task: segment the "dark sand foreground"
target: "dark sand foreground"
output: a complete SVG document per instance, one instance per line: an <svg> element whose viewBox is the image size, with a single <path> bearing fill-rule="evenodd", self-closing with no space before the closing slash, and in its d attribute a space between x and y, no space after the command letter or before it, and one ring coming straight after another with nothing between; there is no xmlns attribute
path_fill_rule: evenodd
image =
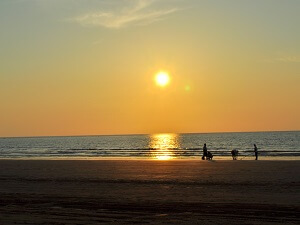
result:
<svg viewBox="0 0 300 225"><path fill-rule="evenodd" d="M139 161L135 160L63 161L58 160L50 161L0 160L0 224L166 224L293 224L300 224L300 161L196 161Z"/></svg>

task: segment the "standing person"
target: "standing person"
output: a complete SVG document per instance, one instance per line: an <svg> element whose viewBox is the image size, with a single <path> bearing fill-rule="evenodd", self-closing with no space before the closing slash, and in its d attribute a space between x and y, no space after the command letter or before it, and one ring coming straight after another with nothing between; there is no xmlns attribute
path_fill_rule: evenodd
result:
<svg viewBox="0 0 300 225"><path fill-rule="evenodd" d="M239 151L235 149L234 148L231 152L233 160L237 160L238 152Z"/></svg>
<svg viewBox="0 0 300 225"><path fill-rule="evenodd" d="M205 160L207 156L207 151L206 142L203 147L203 153L202 160Z"/></svg>
<svg viewBox="0 0 300 225"><path fill-rule="evenodd" d="M256 156L255 160L258 160L258 149L256 145L257 144L254 144L254 148L255 158Z"/></svg>

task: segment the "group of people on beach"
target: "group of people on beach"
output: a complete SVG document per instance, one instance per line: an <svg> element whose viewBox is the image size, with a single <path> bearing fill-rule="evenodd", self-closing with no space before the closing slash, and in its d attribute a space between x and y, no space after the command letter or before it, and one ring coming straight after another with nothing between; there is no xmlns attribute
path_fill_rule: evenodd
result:
<svg viewBox="0 0 300 225"><path fill-rule="evenodd" d="M206 142L203 147L203 153L202 160L212 160L213 156L212 153L207 150ZM231 152L231 153L233 160L237 160L238 155L238 151L237 149L233 149ZM255 160L258 160L258 149L256 145L257 144L254 144L254 148Z"/></svg>

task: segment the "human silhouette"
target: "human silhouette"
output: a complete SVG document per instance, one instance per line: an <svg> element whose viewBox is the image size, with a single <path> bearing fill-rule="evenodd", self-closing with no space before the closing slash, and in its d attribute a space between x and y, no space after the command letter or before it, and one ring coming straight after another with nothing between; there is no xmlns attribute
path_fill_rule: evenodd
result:
<svg viewBox="0 0 300 225"><path fill-rule="evenodd" d="M205 160L207 156L207 151L206 142L203 147L203 153L202 160Z"/></svg>
<svg viewBox="0 0 300 225"><path fill-rule="evenodd" d="M233 160L237 160L238 152L239 151L235 149L234 148L231 152Z"/></svg>
<svg viewBox="0 0 300 225"><path fill-rule="evenodd" d="M254 148L255 158L256 156L255 160L258 160L258 149L256 145L257 144L254 144Z"/></svg>

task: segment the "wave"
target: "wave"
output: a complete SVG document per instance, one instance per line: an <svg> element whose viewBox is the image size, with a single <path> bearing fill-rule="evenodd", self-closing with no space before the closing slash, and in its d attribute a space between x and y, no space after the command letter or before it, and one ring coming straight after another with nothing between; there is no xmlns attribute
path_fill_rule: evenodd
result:
<svg viewBox="0 0 300 225"><path fill-rule="evenodd" d="M14 158L19 157L78 157L82 156L87 157L152 157L156 155L170 155L178 158L183 157L189 157L194 158L202 155L202 147L203 143L207 143L209 151L215 156L231 156L231 150L235 149L239 150L239 156L253 156L253 143L257 144L259 148L259 156L300 156L300 132L266 132L264 133L259 133L195 134L184 134L165 136L162 140L148 135L130 136L102 136L62 137L24 138L0 138L0 157Z"/></svg>

